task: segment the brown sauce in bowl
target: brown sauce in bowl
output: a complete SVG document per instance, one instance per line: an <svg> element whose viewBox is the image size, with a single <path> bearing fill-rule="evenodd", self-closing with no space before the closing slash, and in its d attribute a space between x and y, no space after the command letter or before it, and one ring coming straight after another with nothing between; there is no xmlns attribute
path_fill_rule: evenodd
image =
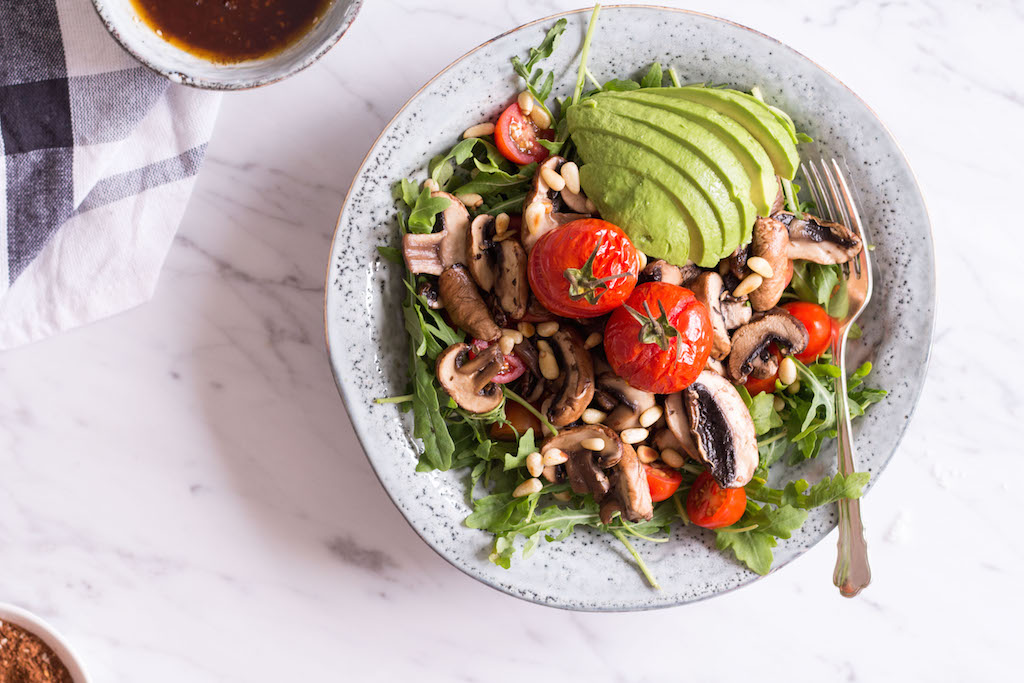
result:
<svg viewBox="0 0 1024 683"><path fill-rule="evenodd" d="M202 58L217 62L238 62L261 57L278 52L295 42L318 22L331 0L132 0L140 17L165 40L182 49Z"/></svg>

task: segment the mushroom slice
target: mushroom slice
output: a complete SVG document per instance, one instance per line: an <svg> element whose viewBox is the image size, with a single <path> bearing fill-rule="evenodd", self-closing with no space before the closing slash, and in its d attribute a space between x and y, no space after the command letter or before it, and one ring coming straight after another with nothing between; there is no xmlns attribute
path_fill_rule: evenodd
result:
<svg viewBox="0 0 1024 683"><path fill-rule="evenodd" d="M444 306L440 299L440 294L437 281L433 280L426 280L417 289L417 294L421 296L426 302L429 308L436 310L444 309Z"/></svg>
<svg viewBox="0 0 1024 683"><path fill-rule="evenodd" d="M498 262L498 271L494 286L501 308L513 319L521 319L526 313L530 292L527 271L528 258L524 249L517 240L506 240L497 244Z"/></svg>
<svg viewBox="0 0 1024 683"><path fill-rule="evenodd" d="M725 366L721 361L709 358L708 362L706 364L705 369L725 377L728 375Z"/></svg>
<svg viewBox="0 0 1024 683"><path fill-rule="evenodd" d="M697 458L707 464L712 475L720 486L728 488L740 488L750 481L759 463L759 456L754 425L750 413L738 392L730 382L717 374L705 371L700 374L695 382L682 392L686 412L697 453Z"/></svg>
<svg viewBox="0 0 1024 683"><path fill-rule="evenodd" d="M471 224L467 245L468 251L468 267L476 282L484 292L489 292L494 288L497 262L495 244L493 240L495 229L493 217L485 214L475 217Z"/></svg>
<svg viewBox="0 0 1024 683"><path fill-rule="evenodd" d="M739 245L734 252L728 258L728 264L729 272L738 280L742 280L745 275L749 273L746 263L750 256L751 244Z"/></svg>
<svg viewBox="0 0 1024 683"><path fill-rule="evenodd" d="M665 396L665 412L666 424L676 443L671 446L693 459L701 459L691 431L689 419L683 405L683 395L681 391ZM659 445L661 449L665 448Z"/></svg>
<svg viewBox="0 0 1024 683"><path fill-rule="evenodd" d="M436 371L439 382L444 389L460 407L472 413L481 414L489 412L500 406L503 400L503 391L490 380L500 373L504 364L504 358L497 345L492 345L482 350L473 359L469 358L469 344L459 343L449 347L437 357Z"/></svg>
<svg viewBox="0 0 1024 683"><path fill-rule="evenodd" d="M765 377L772 375L770 363L777 362L769 351L769 346L774 343L783 354L802 352L808 343L809 335L803 324L795 317L783 309L775 308L754 318L751 322L739 328L734 334L732 340L733 346L728 361L728 370L730 378L736 382L741 382L759 366L766 368L758 371L754 376Z"/></svg>
<svg viewBox="0 0 1024 683"><path fill-rule="evenodd" d="M715 271L706 271L697 277L689 286L698 301L703 304L708 311L712 325L713 335L711 357L717 360L723 359L729 355L731 347L730 336L723 313L721 300L724 292L724 283L722 277Z"/></svg>
<svg viewBox="0 0 1024 683"><path fill-rule="evenodd" d="M458 327L478 339L492 341L501 336L501 330L493 319L475 284L464 265L457 264L444 270L439 280L440 297L453 323Z"/></svg>
<svg viewBox="0 0 1024 683"><path fill-rule="evenodd" d="M662 259L658 259L649 263L640 274L639 282L662 282L682 286L698 276L702 271L696 264L690 263L682 267L673 265Z"/></svg>
<svg viewBox="0 0 1024 683"><path fill-rule="evenodd" d="M441 230L427 234L407 233L403 238L403 256L408 270L413 273L420 274L441 275L444 269L456 264L465 264L466 260L468 235L470 224L468 211L459 199L446 192L432 192L431 197L443 197L449 199L450 205L441 212L439 219Z"/></svg>
<svg viewBox="0 0 1024 683"><path fill-rule="evenodd" d="M806 260L825 265L846 263L859 254L862 248L862 242L859 236L847 227L839 223L826 221L810 214L805 213L803 219L799 219L792 213L781 211L773 216L787 227L789 240L788 258Z"/></svg>
<svg viewBox="0 0 1024 683"><path fill-rule="evenodd" d="M578 332L572 328L564 325L550 338L561 357L561 366L560 387L550 407L546 412L549 420L555 427L562 427L579 419L593 398L595 389L593 362L590 353L584 346L583 341Z"/></svg>
<svg viewBox="0 0 1024 683"><path fill-rule="evenodd" d="M526 197L523 210L523 228L521 232L521 241L528 252L542 235L566 223L582 218L586 218L589 214L582 212L568 213L562 211L563 205L562 194L550 188L542 178L542 170L546 168L557 172L566 160L559 156L550 156L537 168L530 191Z"/></svg>
<svg viewBox="0 0 1024 683"><path fill-rule="evenodd" d="M632 387L624 379L609 369L600 374L597 379L598 389L618 400L618 405L613 408L604 422L608 427L616 431L640 426L639 417L644 411L657 405L655 394Z"/></svg>
<svg viewBox="0 0 1024 683"><path fill-rule="evenodd" d="M611 488L609 480L603 468L614 466L623 458L624 446L617 433L602 425L584 425L562 430L556 435L549 437L542 445L542 452L557 448L569 456L564 468L572 490L579 494L591 493L599 504ZM582 442L591 438L600 438L604 443L604 448L600 451L591 451L583 447Z"/></svg>
<svg viewBox="0 0 1024 683"><path fill-rule="evenodd" d="M750 322L753 312L752 307L747 297L734 297L726 291L722 293L721 302L721 309L725 324L726 329L730 331Z"/></svg>
<svg viewBox="0 0 1024 683"><path fill-rule="evenodd" d="M609 524L617 511L626 521L637 522L649 520L653 517L653 503L645 471L633 447L629 445L624 445L622 457L610 474L611 490L601 503L600 516L602 523Z"/></svg>
<svg viewBox="0 0 1024 683"><path fill-rule="evenodd" d="M792 266L789 255L789 236L785 225L777 219L759 217L754 225L751 249L752 255L764 258L769 264L772 270L772 277L763 279L763 283L748 296L755 311L764 311L776 307L790 279Z"/></svg>

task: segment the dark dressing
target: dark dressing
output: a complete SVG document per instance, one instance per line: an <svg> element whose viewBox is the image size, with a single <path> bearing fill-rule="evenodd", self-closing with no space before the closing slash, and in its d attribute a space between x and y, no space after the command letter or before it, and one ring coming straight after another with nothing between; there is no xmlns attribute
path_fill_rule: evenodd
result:
<svg viewBox="0 0 1024 683"><path fill-rule="evenodd" d="M317 23L332 0L132 0L142 19L164 39L182 49L203 58L219 62L237 62L261 57L280 51L296 41Z"/></svg>

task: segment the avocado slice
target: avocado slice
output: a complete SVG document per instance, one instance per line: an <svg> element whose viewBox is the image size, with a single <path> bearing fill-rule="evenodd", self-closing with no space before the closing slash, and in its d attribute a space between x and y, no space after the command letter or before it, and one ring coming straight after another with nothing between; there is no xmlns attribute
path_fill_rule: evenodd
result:
<svg viewBox="0 0 1024 683"><path fill-rule="evenodd" d="M693 218L675 195L653 178L630 168L600 163L585 163L580 169L581 186L601 189L589 194L603 217L621 227L630 237L635 246L649 256L664 259L670 263L685 264L688 260L705 261L701 234ZM649 219L653 215L658 217L658 224L653 226Z"/></svg>
<svg viewBox="0 0 1024 683"><path fill-rule="evenodd" d="M674 145L681 145L692 153L713 170L728 190L739 215L740 232L728 231L723 242L723 250L731 253L740 243L742 234L750 232L758 212L752 201L751 177L737 155L714 132L678 113L656 107L639 100L622 96L616 92L596 95L600 109L612 112L639 125L645 125L658 130L663 136L666 143L660 149L672 150ZM768 176L775 186L774 173L769 171ZM712 110L706 108L711 115L720 116ZM751 139L759 150L764 151Z"/></svg>
<svg viewBox="0 0 1024 683"><path fill-rule="evenodd" d="M598 103L569 112L569 130L585 165L594 162L624 167L655 178L669 191L675 194L695 219L702 237L704 255L709 259L722 253L725 244L737 242L742 232L741 218L729 190L715 171L695 153L646 123L621 117ZM660 221L661 217L651 213L651 219Z"/></svg>
<svg viewBox="0 0 1024 683"><path fill-rule="evenodd" d="M734 90L692 86L645 89L644 92L669 98L681 99L706 105L731 118L744 127L763 147L771 160L777 175L792 180L799 165L799 155L796 147L795 134L782 124L771 108L756 98Z"/></svg>
<svg viewBox="0 0 1024 683"><path fill-rule="evenodd" d="M778 192L778 184L772 162L759 142L735 121L702 104L681 99L652 95L643 90L621 93L620 98L636 102L650 108L656 108L679 115L694 125L700 125L720 139L738 159L746 171L749 178L751 197L758 216L767 216ZM745 241L749 241L750 227L746 227Z"/></svg>

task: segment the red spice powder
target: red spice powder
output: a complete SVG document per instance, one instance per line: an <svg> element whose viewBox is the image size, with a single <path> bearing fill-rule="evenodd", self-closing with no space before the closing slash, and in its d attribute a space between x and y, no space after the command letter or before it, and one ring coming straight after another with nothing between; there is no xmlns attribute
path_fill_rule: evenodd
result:
<svg viewBox="0 0 1024 683"><path fill-rule="evenodd" d="M0 621L0 683L74 683L67 668L50 647L34 634L10 622Z"/></svg>

